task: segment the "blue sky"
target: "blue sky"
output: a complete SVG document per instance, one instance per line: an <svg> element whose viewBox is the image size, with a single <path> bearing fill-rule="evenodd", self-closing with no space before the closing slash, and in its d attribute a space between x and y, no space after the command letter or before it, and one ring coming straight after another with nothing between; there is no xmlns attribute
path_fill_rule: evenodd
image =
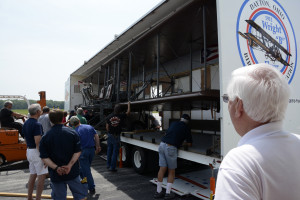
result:
<svg viewBox="0 0 300 200"><path fill-rule="evenodd" d="M46 91L46 99L59 100L64 100L64 88L65 82L71 73L81 66L84 62L92 57L111 41L113 40L115 34L120 34L127 28L140 18L162 0L61 0L0 0L0 91L0 95L25 95L30 99L39 99L38 91Z"/></svg>

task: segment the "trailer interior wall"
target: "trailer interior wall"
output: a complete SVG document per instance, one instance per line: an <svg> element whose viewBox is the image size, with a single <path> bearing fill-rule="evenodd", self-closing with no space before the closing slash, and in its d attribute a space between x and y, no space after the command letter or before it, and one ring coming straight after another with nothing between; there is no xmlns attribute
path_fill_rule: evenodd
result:
<svg viewBox="0 0 300 200"><path fill-rule="evenodd" d="M190 66L190 61L189 59L190 55L186 55L175 59L177 60L172 60L161 65L159 73L160 80L167 81L171 81L170 77L174 76L175 80L175 86L174 84L175 93L179 92L180 93L184 93L191 92L189 85L190 79L189 75L191 67ZM201 57L200 51L193 53L192 70L192 92L195 92L203 90L201 87L201 82L204 75L204 64L200 62ZM210 72L209 79L211 84L210 89L220 90L219 81L219 71L218 58L215 59L208 62L206 67L209 68ZM132 76L132 86L141 85L143 77L140 68L138 73L138 70L133 71ZM150 67L145 70L146 75L145 80L156 79L156 75L157 73L154 67L150 68ZM152 87L156 87L156 82L154 82ZM166 87L170 85L165 85Z"/></svg>
<svg viewBox="0 0 300 200"><path fill-rule="evenodd" d="M219 49L220 67L220 87L221 95L225 93L232 71L247 64L242 62L243 56L251 54L257 58L259 62L266 62L272 65L279 66L283 65L280 63L271 61L266 57L264 52L256 50L249 53L247 49L243 49L242 44L246 44L247 41L242 38L238 35L238 31L247 32L247 28L242 28L242 26L246 27L247 24L245 20L250 18L255 14L257 14L255 20L264 30L277 40L279 40L279 33L275 33L267 27L262 25L266 19L273 19L273 25L279 27L286 27L285 34L289 36L289 44L285 43L286 39L282 41L282 45L289 49L292 55L290 58L293 64L293 69L289 68L293 71L294 75L293 80L289 76L291 90L292 90L290 103L289 103L284 124L284 129L300 134L299 116L300 104L300 91L299 87L300 83L300 78L299 67L297 61L299 43L296 43L296 39L300 40L300 26L299 13L300 1L275 1L270 0L266 1L258 1L250 0L246 1L226 0L217 0L218 28ZM225 156L228 151L236 146L240 138L234 129L227 109L227 104L223 103L221 105L221 125L222 133L221 137L222 143L222 155ZM250 58L248 64L252 64ZM261 4L266 2L268 4Z"/></svg>

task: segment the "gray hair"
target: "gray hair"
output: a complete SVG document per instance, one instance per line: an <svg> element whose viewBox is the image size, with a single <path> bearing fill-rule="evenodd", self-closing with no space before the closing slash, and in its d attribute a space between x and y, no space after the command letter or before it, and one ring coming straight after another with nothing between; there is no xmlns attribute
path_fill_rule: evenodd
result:
<svg viewBox="0 0 300 200"><path fill-rule="evenodd" d="M29 113L31 116L36 115L38 111L41 111L41 107L40 104L34 104L30 105L28 109Z"/></svg>
<svg viewBox="0 0 300 200"><path fill-rule="evenodd" d="M78 108L77 110L77 114L82 115L83 115L83 109L82 108Z"/></svg>
<svg viewBox="0 0 300 200"><path fill-rule="evenodd" d="M243 102L244 110L252 120L263 123L268 122L280 121L284 119L285 112L287 108L289 99L290 91L288 83L284 78L284 76L274 67L264 63L239 68L232 72L232 78L228 86L227 90L229 98L232 102L236 98L240 98Z"/></svg>
<svg viewBox="0 0 300 200"><path fill-rule="evenodd" d="M7 101L4 103L4 107L6 107L10 105L13 105L13 102L11 101Z"/></svg>
<svg viewBox="0 0 300 200"><path fill-rule="evenodd" d="M70 124L73 126L77 126L80 122L79 118L76 116L72 116L70 119Z"/></svg>

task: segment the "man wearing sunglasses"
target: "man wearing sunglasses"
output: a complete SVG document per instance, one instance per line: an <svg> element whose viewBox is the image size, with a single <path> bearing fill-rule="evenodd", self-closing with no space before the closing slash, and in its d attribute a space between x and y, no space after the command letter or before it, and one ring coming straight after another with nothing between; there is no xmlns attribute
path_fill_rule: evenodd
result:
<svg viewBox="0 0 300 200"><path fill-rule="evenodd" d="M240 68L233 71L231 79L227 89L227 94L223 96L224 103L228 103L228 109L232 123L236 131L241 137L237 147L233 149L225 156L219 169L216 190L215 200L228 199L233 200L237 199L250 200L280 200L284 199L295 200L300 198L300 161L299 157L300 147L300 136L282 130L282 124L288 104L290 95L289 86L283 75L274 67L267 64L258 64Z"/></svg>

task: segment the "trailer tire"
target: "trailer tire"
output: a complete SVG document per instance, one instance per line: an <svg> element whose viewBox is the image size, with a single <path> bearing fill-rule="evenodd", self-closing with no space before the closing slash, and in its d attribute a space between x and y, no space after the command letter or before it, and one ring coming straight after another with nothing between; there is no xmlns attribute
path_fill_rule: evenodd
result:
<svg viewBox="0 0 300 200"><path fill-rule="evenodd" d="M5 164L6 160L5 156L1 154L0 155L0 166Z"/></svg>
<svg viewBox="0 0 300 200"><path fill-rule="evenodd" d="M134 168L137 173L142 174L146 172L146 165L147 167L146 158L145 151L141 148L137 147L133 149L132 154L132 164Z"/></svg>
<svg viewBox="0 0 300 200"><path fill-rule="evenodd" d="M131 149L130 145L126 144L122 144L121 146L122 150L122 160L123 166L128 167L131 165Z"/></svg>

